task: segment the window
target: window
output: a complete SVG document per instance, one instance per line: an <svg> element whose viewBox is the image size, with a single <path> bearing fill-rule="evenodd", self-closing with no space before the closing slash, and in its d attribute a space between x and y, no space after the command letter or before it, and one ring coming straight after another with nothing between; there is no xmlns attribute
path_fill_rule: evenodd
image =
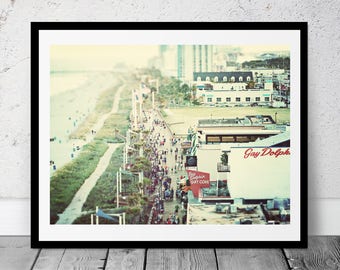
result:
<svg viewBox="0 0 340 270"><path fill-rule="evenodd" d="M232 136L222 136L222 142L234 142L235 140L233 139L236 139Z"/></svg>
<svg viewBox="0 0 340 270"><path fill-rule="evenodd" d="M221 102L223 100L220 98L216 98L216 102Z"/></svg>
<svg viewBox="0 0 340 270"><path fill-rule="evenodd" d="M197 81L201 81L201 77L197 77Z"/></svg>
<svg viewBox="0 0 340 270"><path fill-rule="evenodd" d="M236 142L249 142L250 141L248 137L249 136L243 136L240 135L236 136Z"/></svg>
<svg viewBox="0 0 340 270"><path fill-rule="evenodd" d="M240 102L241 100L241 98L240 97L236 97L236 102Z"/></svg>
<svg viewBox="0 0 340 270"><path fill-rule="evenodd" d="M210 81L210 77L208 75L205 80L208 81Z"/></svg>
<svg viewBox="0 0 340 270"><path fill-rule="evenodd" d="M214 78L214 82L218 82L218 77L216 75Z"/></svg>
<svg viewBox="0 0 340 270"><path fill-rule="evenodd" d="M239 78L239 82L243 82L243 77L241 75Z"/></svg>
<svg viewBox="0 0 340 270"><path fill-rule="evenodd" d="M227 82L227 77L225 75L223 78L223 82Z"/></svg>
<svg viewBox="0 0 340 270"><path fill-rule="evenodd" d="M212 98L207 98L207 102L212 102Z"/></svg>
<svg viewBox="0 0 340 270"><path fill-rule="evenodd" d="M233 75L230 80L232 81L230 82L235 82L235 77Z"/></svg>
<svg viewBox="0 0 340 270"><path fill-rule="evenodd" d="M269 97L265 97L265 101L270 101Z"/></svg>
<svg viewBox="0 0 340 270"><path fill-rule="evenodd" d="M248 102L250 102L250 97L246 97L245 100Z"/></svg>
<svg viewBox="0 0 340 270"><path fill-rule="evenodd" d="M248 75L246 79L248 83L251 79L250 75L249 77Z"/></svg>
<svg viewBox="0 0 340 270"><path fill-rule="evenodd" d="M255 100L259 102L260 101L260 97L256 97Z"/></svg>
<svg viewBox="0 0 340 270"><path fill-rule="evenodd" d="M231 102L231 98L229 97L227 97L226 100L226 102Z"/></svg>
<svg viewBox="0 0 340 270"><path fill-rule="evenodd" d="M218 136L214 136L208 135L210 136L206 136L206 142L209 143L219 143L221 142L221 138Z"/></svg>

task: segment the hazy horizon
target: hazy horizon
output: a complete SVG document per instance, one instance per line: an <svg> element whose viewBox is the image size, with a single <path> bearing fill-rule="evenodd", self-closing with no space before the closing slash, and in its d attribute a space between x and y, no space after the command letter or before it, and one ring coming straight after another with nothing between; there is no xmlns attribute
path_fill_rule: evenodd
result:
<svg viewBox="0 0 340 270"><path fill-rule="evenodd" d="M118 65L122 65L128 67L139 68L148 66L148 62L152 59L160 56L160 45L54 45L50 47L50 67L52 72L69 71L82 71L105 70L112 70ZM289 46L285 45L236 45L215 45L216 51L235 52L239 53L238 62L242 62L252 60L256 60L258 55L265 53L276 53L280 52L289 54Z"/></svg>

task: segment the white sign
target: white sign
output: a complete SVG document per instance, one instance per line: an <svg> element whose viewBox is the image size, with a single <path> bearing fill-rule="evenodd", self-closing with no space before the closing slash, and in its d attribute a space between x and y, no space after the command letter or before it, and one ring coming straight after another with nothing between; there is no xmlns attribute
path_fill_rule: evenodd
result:
<svg viewBox="0 0 340 270"><path fill-rule="evenodd" d="M290 148L284 147L277 148L275 147L270 147L268 148L231 148L230 159L230 176L228 179L228 186L231 197L235 198L256 199L268 199L277 197L282 198L290 198Z"/></svg>

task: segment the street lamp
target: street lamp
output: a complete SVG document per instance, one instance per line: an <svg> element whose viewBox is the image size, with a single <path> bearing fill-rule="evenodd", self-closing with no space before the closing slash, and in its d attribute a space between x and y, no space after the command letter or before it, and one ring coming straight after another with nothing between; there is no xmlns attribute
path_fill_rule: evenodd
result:
<svg viewBox="0 0 340 270"><path fill-rule="evenodd" d="M124 140L125 144L124 150L123 161L124 167L126 167L128 161L127 159L128 149L131 149L136 150L130 147L129 146L131 140L130 138L130 134L129 134L130 132L134 133L136 133L130 130L127 131L127 135L126 137L118 133L120 132L116 129L115 131L115 135L120 138Z"/></svg>
<svg viewBox="0 0 340 270"><path fill-rule="evenodd" d="M159 85L157 84L159 84L159 80L158 79L154 79L149 81L151 83L152 82L156 82L156 90L158 93L159 88L158 90ZM152 91L152 109L154 110L155 109L154 98L154 91Z"/></svg>
<svg viewBox="0 0 340 270"><path fill-rule="evenodd" d="M275 112L275 122L277 125L277 112Z"/></svg>

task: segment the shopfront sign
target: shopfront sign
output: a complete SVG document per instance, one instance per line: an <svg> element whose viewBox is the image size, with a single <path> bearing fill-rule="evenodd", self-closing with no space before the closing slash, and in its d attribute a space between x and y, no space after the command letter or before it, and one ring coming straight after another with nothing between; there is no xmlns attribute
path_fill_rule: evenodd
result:
<svg viewBox="0 0 340 270"><path fill-rule="evenodd" d="M198 198L199 190L202 188L206 188L210 187L210 175L209 173L191 170L187 170L188 177L190 182L191 189L193 193L194 197Z"/></svg>

